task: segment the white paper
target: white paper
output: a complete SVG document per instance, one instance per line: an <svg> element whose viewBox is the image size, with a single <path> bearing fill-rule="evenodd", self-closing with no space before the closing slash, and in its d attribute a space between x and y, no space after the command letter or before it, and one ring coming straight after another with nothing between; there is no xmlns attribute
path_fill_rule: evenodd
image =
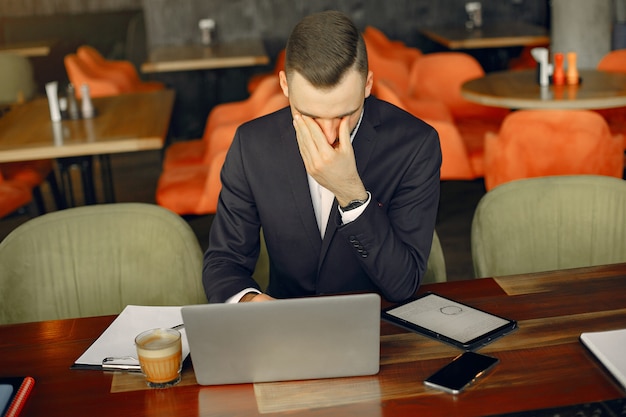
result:
<svg viewBox="0 0 626 417"><path fill-rule="evenodd" d="M626 329L620 329L616 330L595 332L588 332L582 333L580 339L602 363L621 384L626 390L626 356L624 353L624 346L626 346Z"/></svg>
<svg viewBox="0 0 626 417"><path fill-rule="evenodd" d="M82 365L101 366L104 358L109 357L137 357L134 341L135 337L143 331L155 328L170 328L182 324L181 306L139 306L129 305L122 312L90 347L76 360L75 365ZM182 338L183 361L189 353L189 347L184 329L180 329Z"/></svg>

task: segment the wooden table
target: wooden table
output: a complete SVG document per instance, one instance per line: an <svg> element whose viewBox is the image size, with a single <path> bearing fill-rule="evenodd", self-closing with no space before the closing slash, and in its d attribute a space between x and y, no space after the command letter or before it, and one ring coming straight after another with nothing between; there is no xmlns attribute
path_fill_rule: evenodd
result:
<svg viewBox="0 0 626 417"><path fill-rule="evenodd" d="M79 157L90 161L90 156L147 150L162 149L167 133L175 95L173 89L153 92L120 95L92 99L98 115L92 119L64 120L56 123L51 121L47 99L38 99L19 105L14 106L0 118L0 162L21 161L56 158L62 166L66 158ZM95 202L93 183L89 178L91 163L84 166L84 176L85 198L88 204ZM109 195L107 201L114 196Z"/></svg>
<svg viewBox="0 0 626 417"><path fill-rule="evenodd" d="M148 73L215 69L244 67L269 64L269 58L261 39L249 39L229 42L217 43L211 46L195 45L163 46L153 49L149 54L147 62L143 63L141 67L142 72Z"/></svg>
<svg viewBox="0 0 626 417"><path fill-rule="evenodd" d="M40 57L49 55L52 47L57 41L45 40L43 41L29 41L19 42L0 44L0 53L5 52L13 53L28 57Z"/></svg>
<svg viewBox="0 0 626 417"><path fill-rule="evenodd" d="M505 22L497 24L484 24L481 28L467 29L461 26L455 27L424 28L419 30L423 35L449 49L454 50L465 49L498 48L520 46L529 46L550 44L550 39L549 34L547 29L542 27L528 24L521 22Z"/></svg>
<svg viewBox="0 0 626 417"><path fill-rule="evenodd" d="M461 93L468 100L485 105L515 109L600 109L626 106L626 74L599 71L595 70L580 70L582 83L574 86L552 86L541 87L538 83L536 70L521 70L519 71L505 71L490 73L481 78L468 81L463 84Z"/></svg>
<svg viewBox="0 0 626 417"><path fill-rule="evenodd" d="M376 376L305 381L201 387L195 384L191 361L186 361L183 371L183 381L176 387L166 390L148 390L140 375L71 370L70 366L113 320L111 316L0 326L0 376L32 375L36 380L36 386L23 411L23 416L98 416L103 415L164 416L261 415L336 416L481 416L601 401L624 397L626 393L583 346L577 339L582 332L626 328L626 263L572 270L424 285L420 292L429 290L518 321L519 329L479 351L499 358L500 362L490 374L460 395L452 396L423 386L424 379L460 353L458 349L385 323L381 326L381 370Z"/></svg>

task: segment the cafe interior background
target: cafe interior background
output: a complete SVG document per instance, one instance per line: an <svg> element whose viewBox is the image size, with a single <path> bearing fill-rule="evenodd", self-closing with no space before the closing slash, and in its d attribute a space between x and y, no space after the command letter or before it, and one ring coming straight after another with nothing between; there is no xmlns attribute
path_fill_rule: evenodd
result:
<svg viewBox="0 0 626 417"><path fill-rule="evenodd" d="M217 102L239 100L247 96L246 81L252 74L270 70L293 25L305 15L327 9L338 9L348 14L360 29L369 25L379 28L391 39L402 41L427 53L444 49L418 32L421 27L436 26L463 27L468 19L463 0L316 0L312 1L274 0L262 1L248 0L0 0L0 43L57 39L50 56L33 58L36 78L41 89L47 81L67 79L62 59L65 54L73 52L82 42L94 46L110 59L129 59L139 68L151 47L201 42L198 20L205 18L215 19L217 38L226 41L256 37L262 38L271 62L266 66L216 71L199 71L151 75L150 77L164 82L177 91L177 102L172 121L172 133L178 139L201 137L206 115ZM598 54L611 48L611 26L621 29L622 22L626 21L626 0L481 0L484 24L512 21L528 23L548 28L554 23L563 27L570 42L584 42L584 50L578 64L583 66L585 50ZM488 71L501 68L504 62L520 53L520 47L471 51ZM552 10L559 10L559 17Z"/></svg>
<svg viewBox="0 0 626 417"><path fill-rule="evenodd" d="M257 37L262 39L270 60L269 65L217 70L142 74L143 78L161 81L176 91L176 101L172 116L168 142L201 137L208 112L218 103L245 99L248 95L245 83L255 74L270 71L294 24L308 14L327 9L336 9L347 13L361 30L370 25L378 28L391 39L400 41L427 54L445 49L419 33L420 28L432 26L464 27L468 19L464 0L294 0L0 0L0 44L48 39L55 41L49 56L32 58L36 80L41 94L45 96L44 85L49 81L68 82L62 58L84 43L97 48L106 58L130 60L139 69L151 48L166 45L201 44L201 34L197 26L200 19L209 18L215 19L217 39L227 41ZM611 49L626 48L626 0L481 0L483 23L488 24L516 21L544 27L550 32L552 45L579 51L579 66L593 67L602 55ZM510 59L520 54L521 47L470 50L488 72L503 68ZM460 226L451 224L454 233L464 233L462 247L467 268L460 273L470 275L471 262L467 237L471 212L480 195L468 199L469 212ZM446 255L452 255L451 248L443 227L440 232ZM458 202L467 197L463 191L450 197ZM450 273L454 274L454 262L448 262Z"/></svg>

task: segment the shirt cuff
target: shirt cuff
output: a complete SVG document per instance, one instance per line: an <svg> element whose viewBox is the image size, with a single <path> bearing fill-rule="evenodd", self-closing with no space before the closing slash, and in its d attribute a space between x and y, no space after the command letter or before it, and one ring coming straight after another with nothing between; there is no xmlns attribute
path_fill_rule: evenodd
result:
<svg viewBox="0 0 626 417"><path fill-rule="evenodd" d="M367 200L364 204L357 208L352 210L347 211L343 211L339 205L339 211L341 215L342 224L346 224L351 222L357 219L365 210L369 204L371 200L371 192L367 191L368 196Z"/></svg>
<svg viewBox="0 0 626 417"><path fill-rule="evenodd" d="M260 294L261 292L254 288L248 288L243 290L232 296L225 301L225 303L238 303L245 294L252 292Z"/></svg>

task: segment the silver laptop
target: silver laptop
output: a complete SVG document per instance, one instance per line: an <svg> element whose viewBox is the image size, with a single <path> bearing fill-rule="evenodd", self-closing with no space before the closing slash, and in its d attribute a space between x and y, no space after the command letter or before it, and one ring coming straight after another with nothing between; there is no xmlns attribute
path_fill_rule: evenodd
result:
<svg viewBox="0 0 626 417"><path fill-rule="evenodd" d="M181 309L196 379L199 385L231 384L355 376L376 374L379 370L380 350L380 297L376 294L326 296L255 303L221 304L212 304L185 306Z"/></svg>

